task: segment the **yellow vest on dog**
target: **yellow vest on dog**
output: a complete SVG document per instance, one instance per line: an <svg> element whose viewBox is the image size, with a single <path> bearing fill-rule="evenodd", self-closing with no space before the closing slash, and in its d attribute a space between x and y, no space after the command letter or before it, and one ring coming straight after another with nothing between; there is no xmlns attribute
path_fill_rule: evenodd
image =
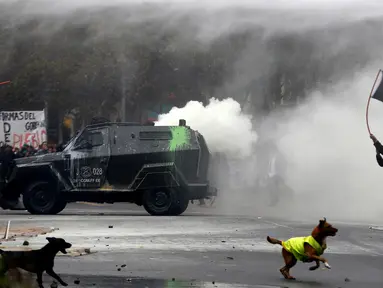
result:
<svg viewBox="0 0 383 288"><path fill-rule="evenodd" d="M318 256L322 255L324 251L325 247L322 247L312 236L309 236L305 237L298 237L290 238L289 240L285 241L282 242L282 247L283 245L284 249L293 254L297 260L302 261L304 261L309 260L308 259L305 253L304 247L304 243L307 243L314 248Z"/></svg>

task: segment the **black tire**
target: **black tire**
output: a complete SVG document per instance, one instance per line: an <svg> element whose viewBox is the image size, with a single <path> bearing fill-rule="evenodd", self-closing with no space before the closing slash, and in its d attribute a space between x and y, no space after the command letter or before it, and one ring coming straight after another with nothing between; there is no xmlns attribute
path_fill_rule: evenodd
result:
<svg viewBox="0 0 383 288"><path fill-rule="evenodd" d="M174 216L178 216L185 212L187 209L190 202L189 196L188 198L186 193L179 192L177 196L178 196L177 202L175 204L170 212L170 215Z"/></svg>
<svg viewBox="0 0 383 288"><path fill-rule="evenodd" d="M187 193L180 192L178 189L166 188L160 188L158 189L148 190L144 192L143 199L143 205L145 209L150 215L157 216L177 216L182 214L187 209L189 202L189 198L187 197Z"/></svg>
<svg viewBox="0 0 383 288"><path fill-rule="evenodd" d="M37 181L28 186L23 195L23 203L27 211L32 214L41 215L54 215L59 213L65 209L67 203L55 190L52 184L48 182L44 181Z"/></svg>

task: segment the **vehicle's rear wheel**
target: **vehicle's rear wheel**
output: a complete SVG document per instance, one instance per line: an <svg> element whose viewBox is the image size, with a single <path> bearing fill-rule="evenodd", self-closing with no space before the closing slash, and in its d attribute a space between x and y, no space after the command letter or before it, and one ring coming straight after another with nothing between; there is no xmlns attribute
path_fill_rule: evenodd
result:
<svg viewBox="0 0 383 288"><path fill-rule="evenodd" d="M171 215L174 216L178 216L185 212L187 210L190 200L188 196L188 193L179 191L177 194L177 199L172 208L170 212Z"/></svg>
<svg viewBox="0 0 383 288"><path fill-rule="evenodd" d="M65 200L61 198L59 193L55 191L54 187L48 182L43 181L35 182L28 186L23 195L23 202L25 207L29 213L34 214L57 214L64 210L67 204Z"/></svg>
<svg viewBox="0 0 383 288"><path fill-rule="evenodd" d="M177 216L181 214L186 210L188 206L189 200L186 193L181 193L178 189L164 188L158 188L160 189L148 190L144 192L143 199L143 205L146 211L150 214L154 216L163 216L167 215L172 216Z"/></svg>

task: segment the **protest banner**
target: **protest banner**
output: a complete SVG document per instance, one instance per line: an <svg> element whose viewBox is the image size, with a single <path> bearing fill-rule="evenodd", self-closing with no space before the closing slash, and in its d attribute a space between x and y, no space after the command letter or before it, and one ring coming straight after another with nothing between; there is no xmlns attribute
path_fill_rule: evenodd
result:
<svg viewBox="0 0 383 288"><path fill-rule="evenodd" d="M47 137L45 121L45 115L44 110L40 111L0 111L0 146L6 145L10 145L15 148L21 148L25 144L31 145L35 148L38 148L40 144L47 141Z"/></svg>

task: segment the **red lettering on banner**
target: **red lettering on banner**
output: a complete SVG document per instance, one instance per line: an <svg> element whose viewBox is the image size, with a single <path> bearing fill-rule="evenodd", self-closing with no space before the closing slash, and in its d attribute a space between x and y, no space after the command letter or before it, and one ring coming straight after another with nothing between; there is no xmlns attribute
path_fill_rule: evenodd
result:
<svg viewBox="0 0 383 288"><path fill-rule="evenodd" d="M22 135L13 134L13 147L16 148L21 148L23 139L23 135L21 134Z"/></svg>
<svg viewBox="0 0 383 288"><path fill-rule="evenodd" d="M45 141L46 135L46 131L45 129L34 133L28 132L21 134L13 134L13 147L16 148L22 148L22 146L26 144L32 146L36 149L38 149L41 144Z"/></svg>
<svg viewBox="0 0 383 288"><path fill-rule="evenodd" d="M43 129L42 131L41 129L40 140L42 142L44 142L43 139L47 139L47 133L45 129Z"/></svg>

